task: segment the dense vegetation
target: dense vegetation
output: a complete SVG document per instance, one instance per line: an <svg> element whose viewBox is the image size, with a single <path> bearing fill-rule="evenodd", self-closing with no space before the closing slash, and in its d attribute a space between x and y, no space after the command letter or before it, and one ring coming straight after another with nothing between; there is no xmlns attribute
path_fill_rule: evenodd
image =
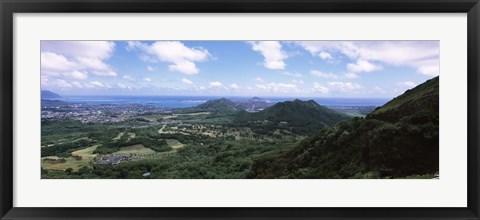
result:
<svg viewBox="0 0 480 220"><path fill-rule="evenodd" d="M303 101L297 100L278 103L259 112L246 112L236 104L226 99L213 100L188 110L195 114L177 114L143 115L118 123L84 123L68 120L42 121L42 157L57 156L61 158L43 158L44 163L73 163L77 160L85 162L85 166L75 169L69 168L60 170L42 169L42 178L179 178L183 179L222 178L428 178L439 169L439 79L436 77L408 91L363 117L352 117L320 105L313 101ZM91 149L91 154L105 155L116 154L123 148L141 144L143 153L137 153L133 159L116 164L98 164L83 158L81 153L72 156L73 151ZM206 111L210 114L197 114ZM152 175L143 176L147 172Z"/></svg>
<svg viewBox="0 0 480 220"><path fill-rule="evenodd" d="M71 157L70 153L76 150L84 148L89 146L92 142L87 139L78 139L80 140L70 141L64 142L53 145L55 146L45 147L41 148L41 156L44 157L50 156L67 157Z"/></svg>
<svg viewBox="0 0 480 220"><path fill-rule="evenodd" d="M196 112L209 111L216 115L220 115L233 114L238 112L243 111L243 108L230 100L225 98L221 98L221 99L210 100L206 102L195 107L194 107L183 109L184 112Z"/></svg>
<svg viewBox="0 0 480 220"><path fill-rule="evenodd" d="M145 160L133 162L123 163L116 165L104 165L96 164L91 168L85 168L81 169L77 172L67 173L62 171L42 170L44 178L146 178L141 175L149 171L153 174L147 178L176 179L242 179L252 175L252 166L257 157L261 157L268 154L277 154L292 147L293 143L276 143L264 142L260 143L246 140L238 141L211 139L203 140L203 145L199 144L193 144L186 146L177 152L177 154L157 160Z"/></svg>
<svg viewBox="0 0 480 220"><path fill-rule="evenodd" d="M254 167L254 174L250 178L391 178L396 178L421 174L438 172L439 160L439 124L438 105L439 101L438 84L439 79L436 77L398 97L370 114L365 118L355 118L349 121L342 122L332 128L320 130L319 134L306 140L290 151L281 155L277 155L257 161Z"/></svg>
<svg viewBox="0 0 480 220"><path fill-rule="evenodd" d="M114 153L118 151L123 147L125 147L140 144L157 152L163 152L171 150L171 147L167 143L165 139L158 138L144 137L146 136L140 137L136 137L129 139L127 135L123 135L120 139L111 141L101 145L93 152L96 154L109 154Z"/></svg>

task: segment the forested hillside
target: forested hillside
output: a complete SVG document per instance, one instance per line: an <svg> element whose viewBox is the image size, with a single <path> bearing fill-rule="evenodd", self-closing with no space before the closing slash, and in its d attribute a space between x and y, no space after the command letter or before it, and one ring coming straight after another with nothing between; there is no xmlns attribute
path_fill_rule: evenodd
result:
<svg viewBox="0 0 480 220"><path fill-rule="evenodd" d="M250 178L398 178L419 175L433 174L439 170L439 78L436 77L404 93L368 115L364 118L355 118L349 121L342 122L331 128L319 130L318 134L301 142L297 147L280 155L272 155L262 158L255 163L253 173Z"/></svg>
<svg viewBox="0 0 480 220"><path fill-rule="evenodd" d="M242 125L259 129L266 129L270 130L279 129L287 127L293 132L296 133L311 134L312 132L322 128L329 127L343 120L350 118L348 115L322 106L312 100L306 101L297 100L277 103L273 106L269 107L262 111L254 113L250 113L244 112L236 117L236 124Z"/></svg>

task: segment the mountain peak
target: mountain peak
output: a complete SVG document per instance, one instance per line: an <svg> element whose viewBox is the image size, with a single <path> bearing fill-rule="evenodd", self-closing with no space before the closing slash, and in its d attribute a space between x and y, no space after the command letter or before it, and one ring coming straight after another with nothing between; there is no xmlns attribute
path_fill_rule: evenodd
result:
<svg viewBox="0 0 480 220"><path fill-rule="evenodd" d="M226 98L222 98L218 99L210 100L204 103L199 105L195 108L203 110L211 111L217 113L232 113L237 112L242 110L241 108L237 106L237 104Z"/></svg>
<svg viewBox="0 0 480 220"><path fill-rule="evenodd" d="M59 94L46 90L42 90L41 93L41 98L62 98Z"/></svg>
<svg viewBox="0 0 480 220"><path fill-rule="evenodd" d="M288 151L266 157L253 165L253 174L255 178L293 178L304 179L361 178L403 178L415 176L419 178L432 175L439 170L439 78L435 77L407 91L369 114L364 118L356 118L340 123L329 129L325 129ZM296 114L306 114L297 109ZM305 121L303 126L306 127L310 121Z"/></svg>
<svg viewBox="0 0 480 220"><path fill-rule="evenodd" d="M388 102L384 105L367 115L367 118L372 118L387 121L397 121L401 116L413 114L417 113L422 110L429 109L437 109L438 113L439 103L439 77L437 77L430 79L423 83L413 88L406 91L401 95L395 98Z"/></svg>
<svg viewBox="0 0 480 220"><path fill-rule="evenodd" d="M299 132L315 132L322 128L334 125L336 123L348 118L350 116L325 107L318 104L314 100L304 101L297 99L292 101L279 102L263 110L263 111L247 114L240 120L245 121L268 121L272 123L277 123L286 122L292 127L296 127Z"/></svg>

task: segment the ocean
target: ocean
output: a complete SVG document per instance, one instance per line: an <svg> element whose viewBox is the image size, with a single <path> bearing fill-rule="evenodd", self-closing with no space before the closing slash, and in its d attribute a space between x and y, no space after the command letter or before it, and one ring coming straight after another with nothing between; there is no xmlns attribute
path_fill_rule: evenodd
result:
<svg viewBox="0 0 480 220"><path fill-rule="evenodd" d="M214 96L216 97L210 96L65 96L65 97L57 99L58 100L70 103L79 103L91 105L108 104L138 104L151 105L168 108L181 108L192 107L208 101L209 100L217 99L222 97ZM314 100L321 105L328 106L380 106L389 101L389 99L373 98L309 98L281 97L259 97L264 100L273 103L285 101L290 101L295 99L306 100ZM253 97L224 97L235 102L246 100Z"/></svg>

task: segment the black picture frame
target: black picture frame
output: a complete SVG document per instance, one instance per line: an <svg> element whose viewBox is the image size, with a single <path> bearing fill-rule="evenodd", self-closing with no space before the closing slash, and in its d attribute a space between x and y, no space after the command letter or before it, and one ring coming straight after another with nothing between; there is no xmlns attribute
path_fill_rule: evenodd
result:
<svg viewBox="0 0 480 220"><path fill-rule="evenodd" d="M345 219L377 219L381 218L416 219L479 219L480 199L479 188L479 141L480 137L478 127L480 123L479 110L480 61L479 46L480 5L478 0L320 0L139 0L70 0L0 0L1 18L0 65L1 69L0 80L1 89L0 140L0 219L68 219L72 218L83 219ZM13 118L14 112L13 105L13 13L86 13L170 13L174 12L195 13L247 13L372 13L468 13L468 27L468 190L468 208L463 208L23 208L13 207Z"/></svg>

